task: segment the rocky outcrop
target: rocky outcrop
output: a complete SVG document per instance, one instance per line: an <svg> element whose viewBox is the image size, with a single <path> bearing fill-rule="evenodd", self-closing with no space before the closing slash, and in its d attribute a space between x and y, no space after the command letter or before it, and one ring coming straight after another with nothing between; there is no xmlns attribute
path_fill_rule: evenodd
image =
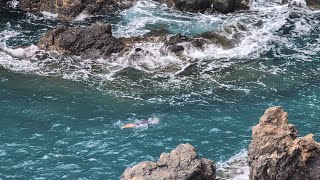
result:
<svg viewBox="0 0 320 180"><path fill-rule="evenodd" d="M157 43L159 42L163 44L160 50L164 53L172 53L183 58L183 53L186 48L193 48L202 49L209 44L215 44L226 49L233 48L240 43L241 39L247 31L246 26L239 22L237 24L226 26L223 28L203 33L194 37L190 37L179 34L172 36L167 36L167 34L148 34L141 36L126 38L117 38L112 35L111 24L105 24L97 23L87 27L77 27L75 28L63 26L59 26L53 30L50 31L42 36L38 44L39 48L45 50L56 51L62 54L79 56L84 59L108 58L114 53L120 53L117 55L122 56L130 51L132 57L138 58L144 49L136 48L132 55L132 48L135 48L137 43Z"/></svg>
<svg viewBox="0 0 320 180"><path fill-rule="evenodd" d="M80 56L85 59L87 58L94 59L102 57L109 57L113 53L117 53L121 51L125 47L122 41L112 36L111 28L111 24L106 24L96 23L91 26L87 27L69 28L64 26L60 26L57 28L43 35L38 44L38 46L42 49L57 51L64 54L75 55Z"/></svg>
<svg viewBox="0 0 320 180"><path fill-rule="evenodd" d="M74 18L78 15L82 13L91 15L92 14L97 14L114 13L121 10L131 7L134 1L135 0L20 0L19 6L21 10L36 13L43 11L47 11L52 13L59 14L59 19L69 20Z"/></svg>
<svg viewBox="0 0 320 180"><path fill-rule="evenodd" d="M248 150L248 160L250 168L250 179L255 180L300 180L304 179L313 180L320 180L320 144L315 141L312 134L310 134L304 137L298 138L298 132L294 125L288 123L288 114L280 107L271 107L265 111L264 115L260 119L259 124L254 127L252 131L252 141Z"/></svg>
<svg viewBox="0 0 320 180"><path fill-rule="evenodd" d="M173 150L169 153L162 153L158 162L143 162L136 165L130 168L126 169L121 178L121 180L135 180L139 179L150 180L156 179L159 180L171 179L172 180L211 180L215 179L215 166L211 160L205 159L200 159L197 155L194 147L189 144L179 144L177 148Z"/></svg>
<svg viewBox="0 0 320 180"><path fill-rule="evenodd" d="M186 0L156 0L162 3L164 3L169 7L171 7L182 11L208 13L212 13L217 11L223 13L228 13L232 12L236 10L245 10L249 9L249 0Z"/></svg>

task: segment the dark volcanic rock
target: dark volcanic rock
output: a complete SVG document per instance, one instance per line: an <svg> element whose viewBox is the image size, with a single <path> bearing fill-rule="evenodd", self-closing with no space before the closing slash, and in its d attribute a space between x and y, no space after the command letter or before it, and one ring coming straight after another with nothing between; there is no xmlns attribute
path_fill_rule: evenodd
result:
<svg viewBox="0 0 320 180"><path fill-rule="evenodd" d="M315 141L312 134L306 136L301 138L297 138L298 132L294 125L288 123L288 114L280 107L271 107L265 111L264 115L260 119L259 124L254 127L252 131L252 141L248 150L248 160L250 168L250 179L255 180L308 180L320 180L320 144Z"/></svg>
<svg viewBox="0 0 320 180"><path fill-rule="evenodd" d="M177 148L173 150L169 153L162 153L158 162L143 162L136 165L131 168L126 169L121 178L121 180L133 180L137 179L152 180L198 180L211 180L215 179L215 167L212 161L205 159L200 159L197 155L194 147L189 144L180 144Z"/></svg>
<svg viewBox="0 0 320 180"><path fill-rule="evenodd" d="M57 28L43 35L38 44L41 49L52 50L57 51L61 53L73 55L77 55L86 58L95 59L101 57L109 57L113 53L117 53L121 51L124 47L123 42L119 40L112 36L111 28L111 24L103 24L97 23L89 27L68 28L64 26L60 26Z"/></svg>
<svg viewBox="0 0 320 180"><path fill-rule="evenodd" d="M195 12L199 12L204 13L202 12L213 10L213 1L215 0L158 0L162 3L168 4L166 5L169 7L174 8L182 11Z"/></svg>
<svg viewBox="0 0 320 180"><path fill-rule="evenodd" d="M249 9L249 0L156 0L160 2L167 4L167 6L183 11L196 12L202 12L200 13L207 12L211 12L218 11L222 13L228 13L232 12L236 10L245 10Z"/></svg>
<svg viewBox="0 0 320 180"><path fill-rule="evenodd" d="M220 12L225 13L229 13L234 11L235 7L235 0L214 0L213 4L215 9L219 11Z"/></svg>
<svg viewBox="0 0 320 180"><path fill-rule="evenodd" d="M19 6L21 10L36 13L43 11L47 11L53 13L57 13L61 19L69 20L75 17L81 13L90 14L97 14L114 13L121 10L131 7L134 1L135 0L20 0Z"/></svg>

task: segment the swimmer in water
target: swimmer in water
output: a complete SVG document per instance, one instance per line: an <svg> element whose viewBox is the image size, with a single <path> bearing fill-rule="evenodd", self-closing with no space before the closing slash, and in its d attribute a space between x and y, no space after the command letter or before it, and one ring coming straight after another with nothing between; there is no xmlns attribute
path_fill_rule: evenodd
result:
<svg viewBox="0 0 320 180"><path fill-rule="evenodd" d="M156 118L150 118L152 119L145 120L141 120L134 123L132 123L126 124L121 127L122 129L127 128L133 128L149 125L154 124L158 124L159 122L160 121Z"/></svg>

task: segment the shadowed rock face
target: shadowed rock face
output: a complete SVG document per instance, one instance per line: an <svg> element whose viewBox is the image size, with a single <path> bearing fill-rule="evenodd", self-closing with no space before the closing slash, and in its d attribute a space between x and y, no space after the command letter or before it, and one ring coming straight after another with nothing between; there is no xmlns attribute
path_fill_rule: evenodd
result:
<svg viewBox="0 0 320 180"><path fill-rule="evenodd" d="M158 162L143 162L136 165L131 168L126 169L121 178L121 180L135 180L139 179L144 180L155 180L153 179L162 180L168 179L173 180L211 180L215 179L215 167L212 161L205 159L200 159L197 155L194 147L189 144L179 144L177 148L173 150L169 153L162 153Z"/></svg>
<svg viewBox="0 0 320 180"><path fill-rule="evenodd" d="M111 28L111 24L103 24L97 23L89 27L69 28L61 26L43 35L38 44L41 49L45 49L50 50L57 51L61 53L80 56L85 59L87 58L94 59L102 57L109 57L113 53L117 53L121 51L125 47L122 41L119 40L112 36Z"/></svg>
<svg viewBox="0 0 320 180"><path fill-rule="evenodd" d="M42 11L46 11L59 14L60 19L68 20L75 17L81 13L90 14L95 14L114 13L121 10L131 7L134 1L135 0L20 0L19 6L21 10L36 13L38 13Z"/></svg>
<svg viewBox="0 0 320 180"><path fill-rule="evenodd" d="M315 141L312 134L299 138L297 137L298 132L294 125L288 123L288 114L280 107L271 107L265 111L264 115L260 119L259 124L254 127L252 133L252 141L248 150L248 160L250 168L250 179L255 180L300 180L304 179L315 180L320 180L320 144Z"/></svg>

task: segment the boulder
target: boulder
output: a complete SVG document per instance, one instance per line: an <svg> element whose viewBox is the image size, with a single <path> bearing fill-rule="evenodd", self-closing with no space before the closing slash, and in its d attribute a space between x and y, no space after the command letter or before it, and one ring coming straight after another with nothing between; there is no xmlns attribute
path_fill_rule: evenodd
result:
<svg viewBox="0 0 320 180"><path fill-rule="evenodd" d="M65 20L69 20L74 18L78 15L82 13L87 14L97 14L114 13L121 10L131 7L135 0L20 0L19 6L21 10L34 13L38 13L42 11L47 11L52 13L59 14L59 18Z"/></svg>
<svg viewBox="0 0 320 180"><path fill-rule="evenodd" d="M252 128L252 141L248 150L248 161L250 169L250 179L255 180L259 179L260 180L300 180L304 179L313 180L320 180L320 144L315 141L312 134L310 134L304 137L298 138L298 132L294 125L288 123L288 114L280 107L271 107L265 111L264 115L260 119L259 124Z"/></svg>
<svg viewBox="0 0 320 180"><path fill-rule="evenodd" d="M121 51L125 47L122 41L112 36L111 28L111 24L105 24L97 23L87 27L83 27L73 28L62 26L60 26L53 30L43 35L40 40L38 44L39 48L47 50L56 51L65 54L81 56L83 58L95 59L101 57L105 58L109 57L113 53L117 53Z"/></svg>
<svg viewBox="0 0 320 180"><path fill-rule="evenodd" d="M179 144L177 148L173 150L169 153L165 153L161 154L160 159L156 162L143 162L125 170L125 171L121 177L121 180L151 180L155 179L160 180L211 180L215 179L215 166L213 162L207 159L201 159L197 156L195 148L189 144Z"/></svg>

